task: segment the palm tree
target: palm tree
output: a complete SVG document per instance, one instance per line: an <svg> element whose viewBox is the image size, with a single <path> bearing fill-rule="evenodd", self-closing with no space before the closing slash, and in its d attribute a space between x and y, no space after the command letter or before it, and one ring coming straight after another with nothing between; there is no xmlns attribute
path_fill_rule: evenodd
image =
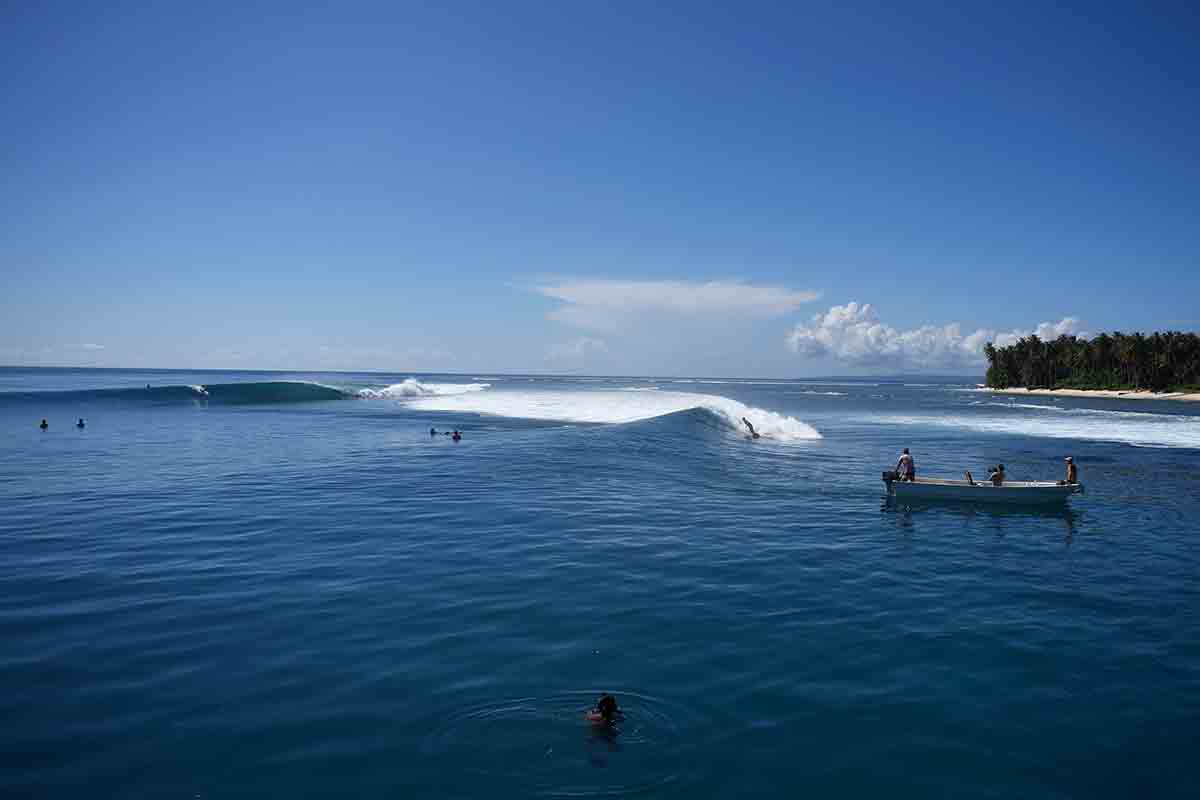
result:
<svg viewBox="0 0 1200 800"><path fill-rule="evenodd" d="M1111 333L1101 333L1090 341L1067 335L1045 342L1035 335L1022 338L1012 345L998 348L989 342L983 350L988 362L987 380L989 386L1002 388L1019 383L1031 388L1065 386L1088 388L1149 388L1159 391L1171 388L1200 386L1200 335L1175 331L1157 332L1148 335L1138 332L1127 335L1119 331Z"/></svg>

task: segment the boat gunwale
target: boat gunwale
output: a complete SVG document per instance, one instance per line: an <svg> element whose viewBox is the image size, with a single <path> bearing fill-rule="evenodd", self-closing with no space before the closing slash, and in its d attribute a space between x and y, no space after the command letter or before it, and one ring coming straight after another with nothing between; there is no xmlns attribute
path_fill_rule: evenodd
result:
<svg viewBox="0 0 1200 800"><path fill-rule="evenodd" d="M1047 488L1060 489L1070 489L1079 487L1083 484L1066 484L1053 481L1006 481L1000 485L995 485L985 480L970 483L965 480L944 478L919 478L913 481L892 481L887 483L898 486L903 485L913 485L942 486L968 488L978 488L992 490L1017 489L1043 489Z"/></svg>

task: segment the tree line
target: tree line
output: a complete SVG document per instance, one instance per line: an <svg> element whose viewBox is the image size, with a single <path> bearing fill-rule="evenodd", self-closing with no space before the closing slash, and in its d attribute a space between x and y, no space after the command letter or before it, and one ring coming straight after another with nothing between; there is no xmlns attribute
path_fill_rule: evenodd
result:
<svg viewBox="0 0 1200 800"><path fill-rule="evenodd" d="M1200 335L1169 331L1164 333L1102 333L1088 340L1065 334L1053 340L1043 340L1035 335L1025 336L1012 345L997 348L991 343L985 344L984 353L988 362L986 381L990 388L1024 387L1029 388L1135 389L1161 391L1200 390Z"/></svg>

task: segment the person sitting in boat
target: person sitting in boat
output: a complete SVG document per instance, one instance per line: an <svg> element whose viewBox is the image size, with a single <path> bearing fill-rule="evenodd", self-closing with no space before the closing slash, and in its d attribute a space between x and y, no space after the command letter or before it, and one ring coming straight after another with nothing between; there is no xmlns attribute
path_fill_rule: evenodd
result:
<svg viewBox="0 0 1200 800"><path fill-rule="evenodd" d="M993 468L989 476L989 478L994 486L1000 486L1003 484L1005 477L1004 464L999 464Z"/></svg>
<svg viewBox="0 0 1200 800"><path fill-rule="evenodd" d="M585 719L594 724L603 725L612 725L615 721L623 720L624 716L618 706L617 702L613 696L608 693L599 698L594 707L585 714Z"/></svg>
<svg viewBox="0 0 1200 800"><path fill-rule="evenodd" d="M1066 469L1066 481L1060 481L1060 485L1069 485L1078 483L1077 468L1071 456L1065 457Z"/></svg>
<svg viewBox="0 0 1200 800"><path fill-rule="evenodd" d="M915 463L910 453L908 448L904 448L898 462L895 470L900 476L901 480L911 482L915 482Z"/></svg>

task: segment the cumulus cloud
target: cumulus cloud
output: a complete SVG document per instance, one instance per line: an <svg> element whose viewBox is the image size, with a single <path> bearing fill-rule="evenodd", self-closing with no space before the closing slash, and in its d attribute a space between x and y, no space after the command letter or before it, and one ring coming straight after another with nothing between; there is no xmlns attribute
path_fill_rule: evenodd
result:
<svg viewBox="0 0 1200 800"><path fill-rule="evenodd" d="M735 281L690 282L686 281L578 280L540 286L535 290L544 296L562 301L564 305L548 314L551 319L586 328L617 331L630 317L654 315L770 317L788 313L820 296L819 292L749 284Z"/></svg>
<svg viewBox="0 0 1200 800"><path fill-rule="evenodd" d="M1008 346L1015 343L1021 338L1034 334L1044 340L1055 339L1063 335L1074 335L1087 338L1087 334L1080 330L1080 321L1074 317L1065 317L1057 323L1044 322L1039 324L1034 331L1022 330L1015 330L1004 332L993 332L993 337L984 341L991 341L998 347Z"/></svg>
<svg viewBox="0 0 1200 800"><path fill-rule="evenodd" d="M1033 333L1044 339L1052 339L1064 334L1079 334L1079 319L1066 317L1056 323L1044 322L1033 331L998 331L982 328L964 335L958 323L937 326L929 325L907 330L899 330L880 321L871 305L851 302L845 305L831 307L828 312L816 314L807 324L797 324L787 335L785 341L788 348L803 357L829 357L856 366L927 369L972 368L984 364L983 345L989 341L999 346L1005 346Z"/></svg>
<svg viewBox="0 0 1200 800"><path fill-rule="evenodd" d="M604 340L590 337L580 337L575 339L552 346L546 356L546 361L551 367L563 369L581 369L596 360L607 356L609 352L607 344Z"/></svg>

